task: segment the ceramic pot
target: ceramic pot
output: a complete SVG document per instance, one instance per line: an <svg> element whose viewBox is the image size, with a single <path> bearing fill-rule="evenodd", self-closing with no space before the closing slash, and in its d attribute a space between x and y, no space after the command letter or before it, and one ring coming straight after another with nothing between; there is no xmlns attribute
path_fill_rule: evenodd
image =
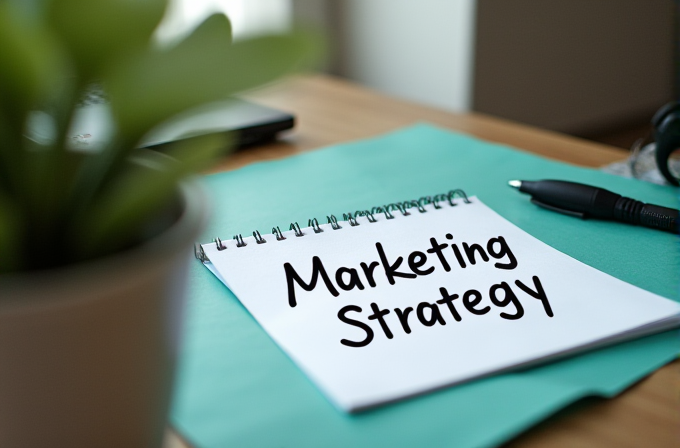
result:
<svg viewBox="0 0 680 448"><path fill-rule="evenodd" d="M197 185L189 183L181 186L183 210L179 219L163 233L133 249L94 261L61 269L0 277L0 447L23 448L47 447L128 448L149 448L161 446L166 421L181 330L187 262L192 259L191 248L206 220L206 197Z"/></svg>

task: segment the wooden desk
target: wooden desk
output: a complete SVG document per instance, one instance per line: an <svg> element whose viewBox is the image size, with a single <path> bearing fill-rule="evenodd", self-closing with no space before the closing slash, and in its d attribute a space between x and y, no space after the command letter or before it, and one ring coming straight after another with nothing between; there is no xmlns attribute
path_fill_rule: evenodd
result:
<svg viewBox="0 0 680 448"><path fill-rule="evenodd" d="M323 76L314 76L293 79L281 84L250 95L250 99L294 113L298 118L296 130L282 142L252 149L232 155L217 166L214 171L234 169L256 161L271 160L333 144L370 137L421 121L426 121L487 140L513 146L550 158L582 166L597 167L626 157L625 151L611 147L478 114L454 114L390 98L347 82ZM675 361L654 373L612 400L600 400L563 413L509 442L507 446L515 448L608 447L680 447L680 361ZM169 430L166 448L187 448L191 446Z"/></svg>

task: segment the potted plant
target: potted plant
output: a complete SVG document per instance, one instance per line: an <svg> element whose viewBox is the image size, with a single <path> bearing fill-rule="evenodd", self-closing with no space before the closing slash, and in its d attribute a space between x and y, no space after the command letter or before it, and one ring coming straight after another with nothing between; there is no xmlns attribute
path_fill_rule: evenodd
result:
<svg viewBox="0 0 680 448"><path fill-rule="evenodd" d="M226 143L215 136L191 139L169 149L167 157L134 148L145 132L181 111L266 82L293 69L309 54L308 39L295 34L264 36L231 43L230 22L222 15L212 15L180 43L162 48L152 43L152 34L164 15L167 0L52 0L42 8L27 9L19 2L0 2L0 447L66 446L103 447L149 447L160 446L168 407L182 311L182 287L191 246L205 219L205 199L195 185L183 180L206 166ZM104 87L115 127L105 145L84 152L74 145L69 130L79 101L94 83Z"/></svg>

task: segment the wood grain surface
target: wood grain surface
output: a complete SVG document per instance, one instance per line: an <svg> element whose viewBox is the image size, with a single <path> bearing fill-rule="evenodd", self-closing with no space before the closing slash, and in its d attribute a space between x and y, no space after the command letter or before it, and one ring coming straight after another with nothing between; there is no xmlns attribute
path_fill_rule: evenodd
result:
<svg viewBox="0 0 680 448"><path fill-rule="evenodd" d="M597 167L626 158L627 153L616 148L475 113L456 114L395 99L338 79L320 75L309 75L290 79L280 84L246 95L248 99L293 113L297 120L295 130L278 142L237 152L223 159L211 172L235 169L254 162L277 159L337 143L366 138L419 122L425 121L494 142L510 146L546 157L581 166ZM641 447L680 448L680 361L676 360L634 385L614 399L605 400L596 398L583 400L507 443L510 448L572 448L634 448ZM165 448L194 448L172 429L168 429Z"/></svg>

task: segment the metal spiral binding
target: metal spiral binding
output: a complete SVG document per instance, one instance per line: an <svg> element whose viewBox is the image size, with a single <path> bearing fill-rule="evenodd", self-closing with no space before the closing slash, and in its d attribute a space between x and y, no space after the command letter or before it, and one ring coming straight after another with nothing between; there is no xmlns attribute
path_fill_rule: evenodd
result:
<svg viewBox="0 0 680 448"><path fill-rule="evenodd" d="M258 230L254 230L256 231L253 231L253 236L255 239L257 244L262 244L267 242L261 235L259 231Z"/></svg>
<svg viewBox="0 0 680 448"><path fill-rule="evenodd" d="M272 235L273 233L278 241L279 241L287 239L283 235L279 227L277 226L272 228Z"/></svg>
<svg viewBox="0 0 680 448"><path fill-rule="evenodd" d="M209 260L203 248L200 243L195 243L194 248L195 257L204 263L208 261L210 261Z"/></svg>
<svg viewBox="0 0 680 448"><path fill-rule="evenodd" d="M233 239L237 242L236 247L243 247L247 245L247 243L245 243L241 234L236 234L238 235L234 235Z"/></svg>
<svg viewBox="0 0 680 448"><path fill-rule="evenodd" d="M372 207L371 212L372 214L383 213L385 214L386 219L394 219L394 217L390 212L388 207L386 206L374 206L376 207Z"/></svg>
<svg viewBox="0 0 680 448"><path fill-rule="evenodd" d="M316 218L313 218L308 220L308 227L312 227L312 228L315 233L319 233L323 232L323 229L320 228L318 221Z"/></svg>
<svg viewBox="0 0 680 448"><path fill-rule="evenodd" d="M293 230L295 234L296 237L301 237L305 235L302 231L298 223L296 222L290 224L290 229L288 230Z"/></svg>
<svg viewBox="0 0 680 448"><path fill-rule="evenodd" d="M221 251L226 249L228 248L224 245L219 237L218 237L214 239L215 244L216 242L217 250Z"/></svg>
<svg viewBox="0 0 680 448"><path fill-rule="evenodd" d="M343 219L349 222L350 226L356 226L360 225L353 216L351 212L346 214L344 212L343 215Z"/></svg>
<svg viewBox="0 0 680 448"><path fill-rule="evenodd" d="M392 212L399 211L403 217L411 215L410 209L414 209L421 213L427 213L425 206L432 205L435 210L441 209L440 201L448 201L450 206L456 206L455 197L461 198L464 204L472 203L462 189L456 189L444 194L439 194L432 196L424 196L416 200L410 200L373 207L369 210L358 210L353 213L343 213L343 219L348 222L351 227L359 226L358 217L365 217L369 223L378 222L374 215L382 213L388 220L396 218ZM310 218L307 225L317 234L324 232L316 218ZM209 261L201 245L195 245L195 257L204 262ZM343 229L334 215L329 215L326 220L333 230ZM289 225L296 237L302 237L306 235L296 221ZM272 227L272 233L278 242L286 239L279 227ZM240 248L247 245L240 233L232 237L236 242L236 247ZM263 244L268 241L255 229L253 236L257 244ZM219 237L214 240L218 251L226 250L228 248Z"/></svg>
<svg viewBox="0 0 680 448"><path fill-rule="evenodd" d="M401 212L403 216L407 216L411 214L406 209L411 207L410 202L406 201L402 203L397 203L389 204L385 207L389 210L397 210Z"/></svg>
<svg viewBox="0 0 680 448"><path fill-rule="evenodd" d="M376 218L374 217L373 213L368 210L365 210L361 211L359 210L354 213L355 217L358 217L365 216L371 224L372 223L377 222Z"/></svg>
<svg viewBox="0 0 680 448"><path fill-rule="evenodd" d="M327 216L328 223L331 224L333 230L337 230L342 228L338 223L336 217L333 215L329 215L331 216Z"/></svg>

